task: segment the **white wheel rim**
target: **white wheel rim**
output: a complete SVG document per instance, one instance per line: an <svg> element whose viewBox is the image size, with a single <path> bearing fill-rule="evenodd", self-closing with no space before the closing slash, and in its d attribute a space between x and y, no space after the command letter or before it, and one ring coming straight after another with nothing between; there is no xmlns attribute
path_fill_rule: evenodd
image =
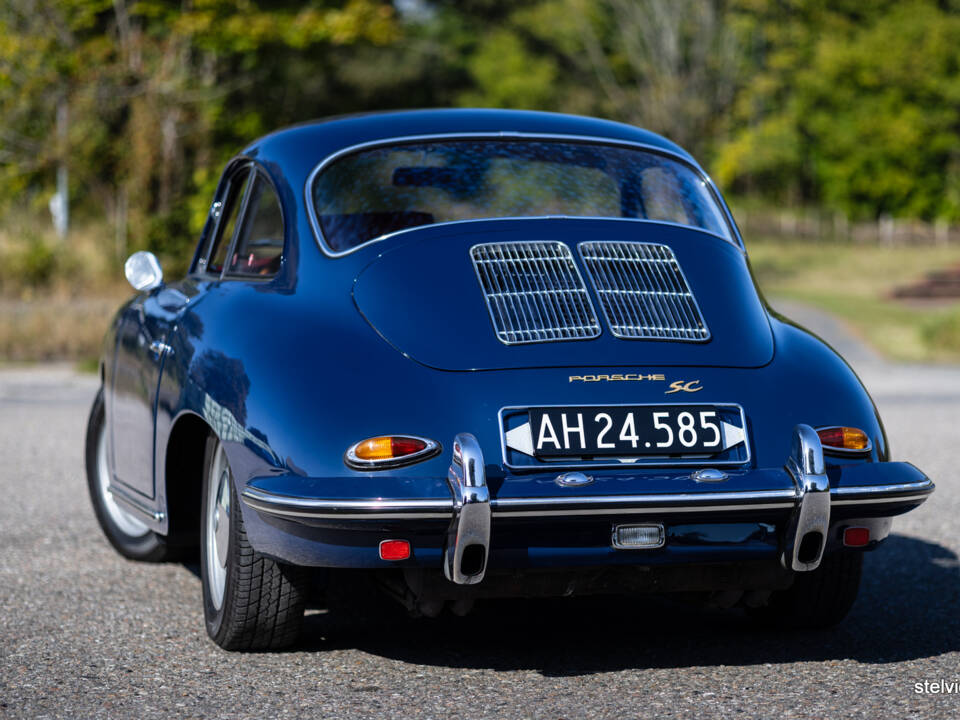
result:
<svg viewBox="0 0 960 720"><path fill-rule="evenodd" d="M223 446L217 442L208 476L207 491L206 536L205 549L207 573L206 578L211 601L215 609L219 610L222 605L226 578L227 552L229 544L231 474Z"/></svg>
<svg viewBox="0 0 960 720"><path fill-rule="evenodd" d="M110 473L107 458L106 426L104 422L100 430L97 442L97 464L98 484L102 503L108 515L113 523L120 531L131 539L136 539L144 536L149 532L149 528L137 518L119 506L109 489L110 481Z"/></svg>

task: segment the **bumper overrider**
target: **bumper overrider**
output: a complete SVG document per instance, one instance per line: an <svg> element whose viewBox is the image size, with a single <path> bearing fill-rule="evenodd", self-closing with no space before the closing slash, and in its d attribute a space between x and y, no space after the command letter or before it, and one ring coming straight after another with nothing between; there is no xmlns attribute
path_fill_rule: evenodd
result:
<svg viewBox="0 0 960 720"><path fill-rule="evenodd" d="M837 485L831 487L831 470L826 464L820 438L810 425L798 425L794 430L791 451L784 467L794 486L768 489L636 494L586 494L540 497L492 497L486 479L484 459L477 439L467 432L455 436L447 482L451 496L439 498L336 498L302 497L278 493L250 484L242 490L243 502L263 516L300 525L345 530L381 525L395 526L424 521L446 527L441 561L446 578L457 585L472 585L484 580L492 535L500 521L559 520L594 516L629 521L636 519L680 522L689 519L751 517L786 517L780 542L782 567L799 573L817 569L836 526L848 523L871 526L873 540L881 540L889 530L891 517L919 506L934 489L933 482L909 463L867 463L849 467Z"/></svg>

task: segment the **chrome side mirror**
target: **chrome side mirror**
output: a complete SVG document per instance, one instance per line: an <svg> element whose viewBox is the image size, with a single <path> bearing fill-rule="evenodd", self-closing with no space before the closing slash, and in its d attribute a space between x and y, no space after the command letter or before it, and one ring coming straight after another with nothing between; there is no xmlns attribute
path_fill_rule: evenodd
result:
<svg viewBox="0 0 960 720"><path fill-rule="evenodd" d="M138 291L149 291L160 286L163 281L163 273L159 262L153 253L146 251L137 251L126 260L124 267L125 277L133 288Z"/></svg>

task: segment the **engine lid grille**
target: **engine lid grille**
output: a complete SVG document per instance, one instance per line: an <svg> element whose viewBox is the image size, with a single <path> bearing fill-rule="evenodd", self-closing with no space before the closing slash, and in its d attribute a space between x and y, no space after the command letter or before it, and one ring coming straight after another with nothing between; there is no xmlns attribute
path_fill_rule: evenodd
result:
<svg viewBox="0 0 960 720"><path fill-rule="evenodd" d="M660 244L633 242L585 242L579 244L578 250L601 304L601 308L612 332L616 337L630 339L651 339L696 342L708 341L711 335L671 247Z"/></svg>
<svg viewBox="0 0 960 720"><path fill-rule="evenodd" d="M507 345L596 338L601 332L596 313L579 270L567 245L553 241L507 242L478 244L472 247L470 253L498 339Z"/></svg>

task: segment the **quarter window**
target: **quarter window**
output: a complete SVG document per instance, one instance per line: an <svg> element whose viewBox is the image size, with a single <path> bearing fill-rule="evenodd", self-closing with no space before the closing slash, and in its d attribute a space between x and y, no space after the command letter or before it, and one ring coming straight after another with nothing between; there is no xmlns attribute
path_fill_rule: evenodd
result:
<svg viewBox="0 0 960 720"><path fill-rule="evenodd" d="M218 224L211 252L205 270L206 272L219 275L223 269L224 264L233 235L235 230L245 191L250 175L250 168L243 168L231 179L224 205L221 209L221 218Z"/></svg>
<svg viewBox="0 0 960 720"><path fill-rule="evenodd" d="M247 206L247 211L238 233L228 270L229 274L264 276L274 275L280 269L284 240L284 232L281 209L278 197L268 181L258 174L254 179Z"/></svg>

